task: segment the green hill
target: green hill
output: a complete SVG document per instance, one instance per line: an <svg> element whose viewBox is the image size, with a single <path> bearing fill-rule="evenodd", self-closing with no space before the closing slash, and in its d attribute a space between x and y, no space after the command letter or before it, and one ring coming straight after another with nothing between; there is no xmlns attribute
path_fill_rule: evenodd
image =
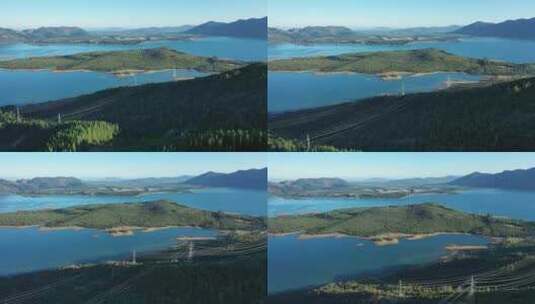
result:
<svg viewBox="0 0 535 304"><path fill-rule="evenodd" d="M372 74L400 72L413 73L452 72L465 72L470 74L501 75L535 74L535 66L528 64L517 64L461 57L436 49L424 49L420 50L398 51L344 54L335 56L329 56L297 58L269 61L269 69L273 71L303 71L326 72L352 72Z"/></svg>
<svg viewBox="0 0 535 304"><path fill-rule="evenodd" d="M337 148L370 151L532 151L535 147L535 77L485 87L449 90L400 96L382 96L359 101L277 115L270 119L269 126L273 136L304 142L308 133L312 145L329 145Z"/></svg>
<svg viewBox="0 0 535 304"><path fill-rule="evenodd" d="M54 228L69 227L78 227L100 229L107 229L123 227L158 228L172 226L182 227L186 226L228 230L252 230L263 229L264 221L260 218L205 211L191 208L168 201L155 201L143 203L95 205L52 210L28 211L22 211L11 213L0 214L0 226L38 226Z"/></svg>
<svg viewBox="0 0 535 304"><path fill-rule="evenodd" d="M330 234L337 233L354 236L365 237L375 237L390 234L398 234L417 235L439 233L467 233L488 236L501 237L513 236L521 237L535 234L535 224L495 218L488 216L473 215L457 211L435 204L422 204L417 205L346 209L316 214L277 217L269 220L269 232L274 233L283 233L300 232L311 235Z"/></svg>
<svg viewBox="0 0 535 304"><path fill-rule="evenodd" d="M47 69L59 71L80 70L85 70L105 72L136 71L150 71L170 69L191 69L204 72L220 72L238 68L244 65L236 61L222 60L215 58L201 57L188 54L165 48L158 48L156 49L147 49L105 52L98 52L84 53L72 55L48 57L38 57L5 61L0 61L0 68L7 69Z"/></svg>
<svg viewBox="0 0 535 304"><path fill-rule="evenodd" d="M15 106L10 106L0 108L4 113L0 115L0 150L7 151L194 151L265 151L267 142L266 84L267 74L265 64L251 64L246 67L202 78L182 81L110 89L74 98L19 107L21 119L17 120ZM58 114L62 116L58 124Z"/></svg>

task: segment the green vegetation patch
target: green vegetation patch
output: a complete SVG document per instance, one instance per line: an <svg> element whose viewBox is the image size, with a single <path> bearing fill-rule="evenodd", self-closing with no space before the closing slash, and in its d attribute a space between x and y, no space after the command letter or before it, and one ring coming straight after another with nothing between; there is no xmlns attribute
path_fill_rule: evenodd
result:
<svg viewBox="0 0 535 304"><path fill-rule="evenodd" d="M155 49L147 49L120 51L102 52L94 52L71 55L47 57L36 57L24 59L19 59L7 61L0 61L0 68L9 69L47 69L59 71L86 70L104 72L113 72L133 70L134 71L152 71L170 69L191 69L203 72L223 72L241 67L243 64L237 61L223 60L212 57L204 57L196 56L165 48L159 48Z"/></svg>
<svg viewBox="0 0 535 304"><path fill-rule="evenodd" d="M529 236L535 233L535 224L464 213L435 204L429 204L417 205L348 209L316 214L277 217L269 220L269 229L270 233L282 233L301 232L314 235L335 233L363 237L372 237L387 234L408 234L412 235L440 233L466 233L487 236L501 237L514 236Z"/></svg>
<svg viewBox="0 0 535 304"><path fill-rule="evenodd" d="M321 145L331 145L341 149L356 149L364 151L510 151L532 151L535 146L535 77L481 87L438 91L436 92L412 94L404 96L382 96L353 102L277 115L270 120L269 125L271 134L290 139L302 139L304 133L309 134L312 144Z"/></svg>
<svg viewBox="0 0 535 304"><path fill-rule="evenodd" d="M172 226L180 227L187 226L226 230L254 230L261 229L265 226L264 219L246 216L234 215L195 209L167 201L155 201L143 203L121 204L92 205L61 209L33 211L24 211L2 214L0 216L0 226L39 226L52 228L71 227L78 227L100 229L108 229L122 227L158 228Z"/></svg>
<svg viewBox="0 0 535 304"><path fill-rule="evenodd" d="M410 73L455 72L463 72L471 74L494 75L504 75L535 74L535 65L529 64L517 64L479 59L474 59L457 56L438 49L423 49L421 50L397 51L345 54L334 56L329 56L297 58L270 61L269 69L275 71L309 71L330 73L335 72L349 72L373 74L403 72Z"/></svg>

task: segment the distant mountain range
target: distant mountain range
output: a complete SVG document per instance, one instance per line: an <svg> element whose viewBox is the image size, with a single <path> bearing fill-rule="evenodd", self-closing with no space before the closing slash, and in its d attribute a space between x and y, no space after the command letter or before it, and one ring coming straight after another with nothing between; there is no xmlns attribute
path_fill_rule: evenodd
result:
<svg viewBox="0 0 535 304"><path fill-rule="evenodd" d="M401 179L371 180L367 180L356 182L356 184L363 185L381 186L400 187L412 187L416 186L437 185L447 184L456 179L460 177L457 176L446 176L442 177L433 177L411 178Z"/></svg>
<svg viewBox="0 0 535 304"><path fill-rule="evenodd" d="M102 29L91 31L91 33L100 34L116 35L127 36L146 36L168 34L176 34L185 32L193 28L193 25L185 25L181 26L159 27L150 27L129 29L119 28L114 28Z"/></svg>
<svg viewBox="0 0 535 304"><path fill-rule="evenodd" d="M30 29L22 31L26 36L32 39L37 40L48 39L52 38L65 37L82 37L91 36L88 32L78 27L41 27L36 29Z"/></svg>
<svg viewBox="0 0 535 304"><path fill-rule="evenodd" d="M16 193L25 192L29 193L31 192L35 193L48 190L55 189L66 189L79 188L84 186L83 182L79 179L72 177L38 177L30 179L22 179L15 181L9 181L4 179L0 179L0 193Z"/></svg>
<svg viewBox="0 0 535 304"><path fill-rule="evenodd" d="M46 40L60 38L86 38L91 36L88 32L78 27L39 27L41 28L22 30L24 31L17 31L10 29L4 28L0 28L0 43L13 42L43 41Z"/></svg>
<svg viewBox="0 0 535 304"><path fill-rule="evenodd" d="M252 38L267 39L267 17L262 18L254 18L227 23L219 22L208 22L195 27L185 32L186 33L191 34L213 36L226 36L235 37Z"/></svg>
<svg viewBox="0 0 535 304"><path fill-rule="evenodd" d="M477 22L461 28L453 32L455 33L474 36L493 37L524 39L535 39L535 18L530 19L525 19L509 20L504 22L498 23Z"/></svg>
<svg viewBox="0 0 535 304"><path fill-rule="evenodd" d="M234 188L257 189L265 190L267 187L267 167L262 169L258 169L242 170L227 174L223 173L209 172L185 181L186 184L208 187L223 187Z"/></svg>
<svg viewBox="0 0 535 304"><path fill-rule="evenodd" d="M78 27L63 26L53 27L42 27L34 29L28 29L20 31L6 28L0 28L0 43L13 43L17 42L38 43L75 42L121 43L125 43L129 42L134 43L140 42L155 36L165 39L183 38L189 35L218 36L223 36L249 38L267 39L267 17L262 18L254 18L234 21L228 23L211 21L197 26L190 25L163 27L151 27L132 29L112 28L87 31Z"/></svg>
<svg viewBox="0 0 535 304"><path fill-rule="evenodd" d="M278 185L286 188L290 188L294 190L311 190L330 189L343 188L349 186L348 182L342 179L338 178L303 178L292 181L285 181L280 183Z"/></svg>
<svg viewBox="0 0 535 304"><path fill-rule="evenodd" d="M535 190L535 167L530 169L524 170L505 171L497 174L491 174L476 172L466 176L461 177L449 183L453 185L478 188L492 188L518 190Z"/></svg>

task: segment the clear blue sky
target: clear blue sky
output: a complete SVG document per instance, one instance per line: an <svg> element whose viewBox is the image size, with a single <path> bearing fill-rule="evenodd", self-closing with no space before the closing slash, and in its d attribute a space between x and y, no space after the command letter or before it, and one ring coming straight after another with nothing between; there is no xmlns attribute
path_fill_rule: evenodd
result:
<svg viewBox="0 0 535 304"><path fill-rule="evenodd" d="M1 178L26 178L42 176L72 176L82 178L94 178L117 177L127 178L148 177L170 177L184 175L196 175L211 171L229 173L237 170L266 167L267 155L263 153L0 153Z"/></svg>
<svg viewBox="0 0 535 304"><path fill-rule="evenodd" d="M338 177L350 179L387 178L438 177L453 175L465 175L476 171L492 173L515 169L526 169L535 167L535 153L292 153L272 153L268 155L269 175L271 180L316 177Z"/></svg>
<svg viewBox="0 0 535 304"><path fill-rule="evenodd" d="M374 27L379 26L398 27L464 25L478 21L500 22L507 19L528 18L535 17L535 1L531 0L385 0L269 0L269 18L270 26L283 27L298 27L310 25L339 25L353 27Z"/></svg>
<svg viewBox="0 0 535 304"><path fill-rule="evenodd" d="M189 24L195 25L209 21L232 21L238 19L254 17L263 17L267 15L267 0L1 0L0 5L0 27L17 28L28 28L42 26L80 26L85 28L106 27L133 27L156 26L173 26Z"/></svg>

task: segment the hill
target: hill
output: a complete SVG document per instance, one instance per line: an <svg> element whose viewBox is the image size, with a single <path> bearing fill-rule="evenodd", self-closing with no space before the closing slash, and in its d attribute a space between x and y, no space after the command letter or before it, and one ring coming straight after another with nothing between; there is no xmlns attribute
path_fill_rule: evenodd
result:
<svg viewBox="0 0 535 304"><path fill-rule="evenodd" d="M281 187L295 191L317 190L326 189L332 189L348 187L349 183L343 179L337 178L304 178L291 181L287 181L276 184Z"/></svg>
<svg viewBox="0 0 535 304"><path fill-rule="evenodd" d="M18 32L17 31L5 28L0 28L0 43L6 43L21 42L25 41L28 37L22 33Z"/></svg>
<svg viewBox="0 0 535 304"><path fill-rule="evenodd" d="M44 40L54 38L71 38L75 37L77 38L90 36L90 34L84 30L78 27L69 27L64 26L60 27L42 27L35 29L31 29L25 30L22 32L33 40Z"/></svg>
<svg viewBox="0 0 535 304"><path fill-rule="evenodd" d="M307 26L309 27L298 28L294 28L286 30L275 28L269 28L268 32L269 34L269 41L273 43L284 43L282 42L291 43L319 43L324 42L345 40L354 41L364 38L347 27L335 26Z"/></svg>
<svg viewBox="0 0 535 304"><path fill-rule="evenodd" d="M420 41L451 41L457 40L459 35L444 35L444 29L425 29L421 28L417 29L398 30L388 29L376 29L356 31L346 27L338 26L307 26L309 27L287 29L269 28L268 33L269 43L315 44L327 43L344 44L356 44L403 45L411 42Z"/></svg>
<svg viewBox="0 0 535 304"><path fill-rule="evenodd" d="M422 49L418 50L363 53L355 53L332 56L297 58L270 61L269 69L273 71L303 71L326 72L353 72L370 74L397 73L403 72L408 73L454 72L465 72L471 74L498 75L529 74L535 74L535 65L516 64L468 58L457 56L438 49Z"/></svg>
<svg viewBox="0 0 535 304"><path fill-rule="evenodd" d="M198 227L225 230L251 230L262 229L264 223L262 219L244 216L226 214L195 209L167 201L156 201L143 203L95 205L52 210L26 211L0 214L0 226L39 226L52 228L71 227L79 227L97 229L111 229L121 227L136 227L145 228L180 227Z"/></svg>
<svg viewBox="0 0 535 304"><path fill-rule="evenodd" d="M267 140L266 131L266 89L267 69L265 64L252 64L242 68L202 78L180 81L110 89L87 95L61 100L19 107L22 119L17 120L15 106L0 107L0 150L49 151L131 151L265 151ZM58 124L58 115L62 116Z"/></svg>
<svg viewBox="0 0 535 304"><path fill-rule="evenodd" d="M270 233L284 233L299 232L309 235L342 234L354 236L371 238L377 241L383 241L396 238L439 233L466 233L479 235L499 237L516 236L532 236L535 231L535 224L495 218L488 216L473 215L464 213L435 204L427 204L416 205L345 209L316 214L289 216L282 216L270 219L269 228Z"/></svg>
<svg viewBox="0 0 535 304"><path fill-rule="evenodd" d="M191 34L211 36L223 36L249 38L267 39L267 17L262 18L254 18L227 23L219 22L208 22L195 27L186 31L185 33Z"/></svg>
<svg viewBox="0 0 535 304"><path fill-rule="evenodd" d="M240 188L256 189L265 190L267 187L267 168L262 169L258 169L242 170L227 174L222 173L210 172L204 174L190 179L184 182L185 184L209 187L217 187Z"/></svg>
<svg viewBox="0 0 535 304"><path fill-rule="evenodd" d="M506 171L495 174L488 174L476 172L466 176L462 177L450 182L450 184L461 186L479 188L496 188L503 189L526 190L535 190L535 168L524 170L520 170Z"/></svg>
<svg viewBox="0 0 535 304"><path fill-rule="evenodd" d="M194 27L190 25L184 25L182 26L156 27L149 27L129 29L121 28L115 28L103 29L94 31L94 33L99 34L113 35L130 37L133 36L156 36L174 34L179 34L184 32Z"/></svg>
<svg viewBox="0 0 535 304"><path fill-rule="evenodd" d="M0 180L0 193L6 194L7 193L12 194L19 193L40 193L52 190L61 190L67 192L74 190L79 190L85 185L82 181L73 177L38 177L30 179L21 179L16 181Z"/></svg>
<svg viewBox="0 0 535 304"><path fill-rule="evenodd" d="M32 191L37 191L49 189L62 188L70 188L79 187L83 186L83 182L79 179L72 177L35 177L37 178L19 180L16 182L19 188L23 188Z"/></svg>
<svg viewBox="0 0 535 304"><path fill-rule="evenodd" d="M213 58L195 56L181 52L165 48L157 48L155 49L147 49L120 51L83 53L73 55L46 57L38 57L5 61L0 61L0 68L7 69L47 69L59 71L85 70L105 72L112 72L119 73L122 71L150 71L172 69L191 69L204 72L220 72L238 68L244 65L238 62Z"/></svg>
<svg viewBox="0 0 535 304"><path fill-rule="evenodd" d="M312 144L333 146L340 148L369 151L533 151L535 145L535 77L476 88L446 90L402 96L384 96L358 101L330 106L275 115L270 118L269 126L272 135L304 142L308 133Z"/></svg>
<svg viewBox="0 0 535 304"><path fill-rule="evenodd" d="M524 19L510 20L499 23L495 23L477 22L461 28L455 31L454 33L474 36L491 37L511 38L518 39L535 39L535 17L530 19Z"/></svg>

